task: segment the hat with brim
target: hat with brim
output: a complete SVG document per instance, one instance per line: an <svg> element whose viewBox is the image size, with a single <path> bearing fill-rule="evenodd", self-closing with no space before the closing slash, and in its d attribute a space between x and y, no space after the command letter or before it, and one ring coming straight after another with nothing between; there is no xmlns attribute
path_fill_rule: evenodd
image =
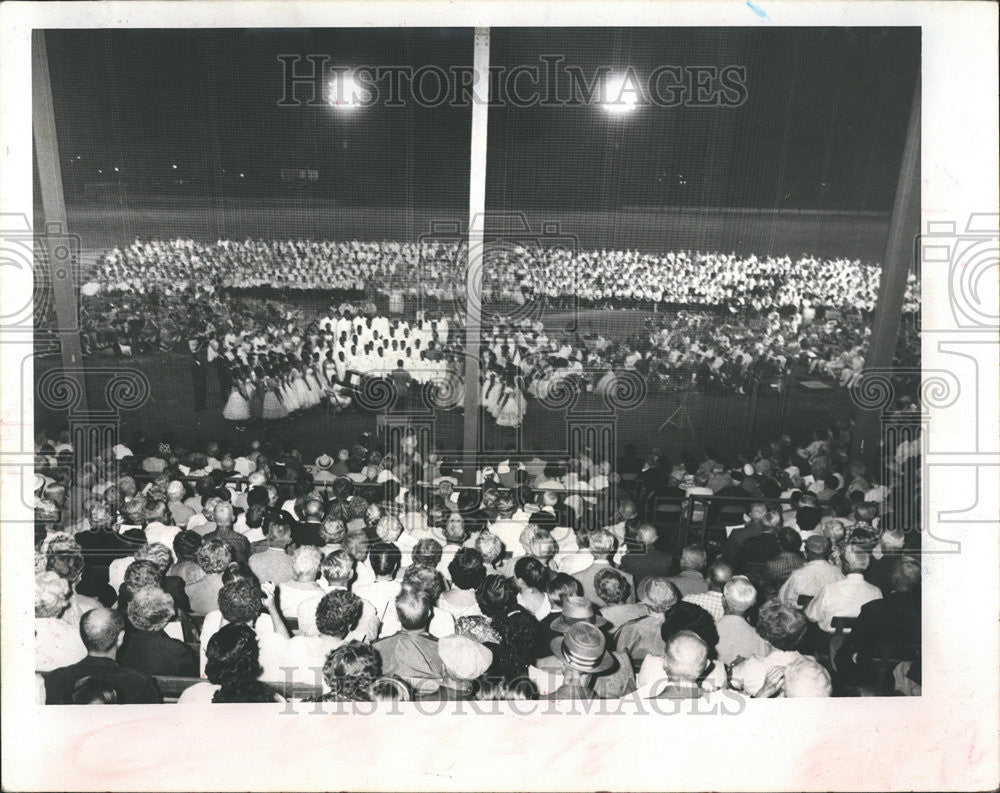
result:
<svg viewBox="0 0 1000 793"><path fill-rule="evenodd" d="M489 668L493 660L493 654L491 650L479 642L466 636L455 634L439 639L438 646L438 653L442 663L447 671L457 680L466 681L473 680L484 674Z"/></svg>
<svg viewBox="0 0 1000 793"><path fill-rule="evenodd" d="M550 648L554 656L575 670L585 674L600 674L609 670L615 664L612 655L606 651L606 640L599 629L587 622L575 623L565 635L557 637L550 642Z"/></svg>
<svg viewBox="0 0 1000 793"><path fill-rule="evenodd" d="M316 467L322 470L327 470L333 466L334 462L333 458L327 454L323 454L315 460Z"/></svg>
<svg viewBox="0 0 1000 793"><path fill-rule="evenodd" d="M568 596L563 598L562 605L562 612L551 623L550 628L557 633L565 633L574 625L580 623L587 623L599 628L605 627L609 624L608 620L596 613L593 603L583 596Z"/></svg>

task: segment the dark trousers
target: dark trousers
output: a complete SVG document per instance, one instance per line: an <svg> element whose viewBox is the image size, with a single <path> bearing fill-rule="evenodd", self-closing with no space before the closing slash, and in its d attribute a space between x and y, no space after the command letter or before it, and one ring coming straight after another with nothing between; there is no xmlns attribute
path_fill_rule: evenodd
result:
<svg viewBox="0 0 1000 793"><path fill-rule="evenodd" d="M200 411L206 409L207 387L207 379L204 365L198 362L194 362L192 370L195 411Z"/></svg>
<svg viewBox="0 0 1000 793"><path fill-rule="evenodd" d="M221 357L216 360L217 372L221 398L224 404L227 400L232 386L232 378L230 369L227 360Z"/></svg>

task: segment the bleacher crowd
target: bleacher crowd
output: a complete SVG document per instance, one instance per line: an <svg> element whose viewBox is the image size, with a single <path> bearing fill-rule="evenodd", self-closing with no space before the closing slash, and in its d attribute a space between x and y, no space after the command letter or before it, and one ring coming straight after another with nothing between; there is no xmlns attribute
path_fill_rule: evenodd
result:
<svg viewBox="0 0 1000 793"><path fill-rule="evenodd" d="M496 298L519 301L527 294L542 294L554 299L573 297L589 302L664 303L688 305L745 307L760 313L776 308L806 309L819 306L837 309L874 311L881 267L856 260L779 257L684 251L653 254L630 250L573 250L563 246L533 246L504 244L485 248L483 302ZM464 242L324 241L222 240L210 245L189 239L139 242L107 252L95 263L93 278L110 291L143 294L155 286L172 295L193 288L270 287L289 290L324 289L365 290L369 285L386 293L396 289L451 299L465 281L466 253ZM906 310L915 311L919 300L916 277L912 275L907 290Z"/></svg>
<svg viewBox="0 0 1000 793"><path fill-rule="evenodd" d="M593 459L587 451L567 460L509 459L479 468L476 487L459 487L459 470L410 435L388 451L370 434L309 464L290 443L273 447L248 438L245 448L226 448L203 437L186 446L171 436L133 439L81 460L66 432L36 437L35 526L35 666L39 702L87 704L273 702L303 698L331 701L550 699L642 700L912 694L920 691L920 535L905 517L919 493L919 439L892 450L891 476L883 482L847 455L849 428L820 429L801 446L786 438L726 460L713 450L672 460L655 450L642 459L629 447L618 460ZM697 533L699 512L709 532Z"/></svg>

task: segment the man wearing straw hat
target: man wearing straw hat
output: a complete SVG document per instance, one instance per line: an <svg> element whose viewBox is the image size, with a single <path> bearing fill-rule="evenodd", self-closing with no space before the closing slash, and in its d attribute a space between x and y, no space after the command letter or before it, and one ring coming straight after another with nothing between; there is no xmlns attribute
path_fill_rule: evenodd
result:
<svg viewBox="0 0 1000 793"><path fill-rule="evenodd" d="M614 660L606 650L607 642L605 636L601 630L588 622L577 622L569 627L563 636L552 641L551 648L555 657L561 662L563 671L563 683L549 695L549 699L595 699L593 688L595 677L607 671L614 665Z"/></svg>
<svg viewBox="0 0 1000 793"><path fill-rule="evenodd" d="M549 627L557 635L550 641L549 648L553 654L539 660L535 666L529 668L529 676L537 685L542 696L555 692L573 681L574 677L567 677L565 670L566 659L556 650L577 625L592 626L604 635L605 647L609 644L605 631L611 624L597 613L592 603L584 597L568 595L561 600L561 611ZM617 699L634 690L636 686L634 673L627 653L607 651L606 655L608 660L607 666L599 671L592 671L588 687L588 698L601 699Z"/></svg>

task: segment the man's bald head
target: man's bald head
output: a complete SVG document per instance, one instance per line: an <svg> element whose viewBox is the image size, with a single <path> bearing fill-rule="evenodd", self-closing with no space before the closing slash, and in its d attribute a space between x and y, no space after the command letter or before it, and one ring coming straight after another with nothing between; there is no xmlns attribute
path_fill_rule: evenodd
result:
<svg viewBox="0 0 1000 793"><path fill-rule="evenodd" d="M213 519L217 526L228 527L233 525L235 519L233 507L230 503L220 500L215 506L213 512Z"/></svg>
<svg viewBox="0 0 1000 793"><path fill-rule="evenodd" d="M644 545L653 545L658 539L658 532L655 526L648 524L643 524L638 527L636 536L638 541Z"/></svg>
<svg viewBox="0 0 1000 793"><path fill-rule="evenodd" d="M709 567L705 577L709 585L710 591L717 591L721 592L727 583L732 579L734 572L730 565L721 561L716 561Z"/></svg>
<svg viewBox="0 0 1000 793"><path fill-rule="evenodd" d="M667 640L664 655L664 669L670 679L682 681L696 681L703 673L708 664L709 649L707 644L696 634L690 631L682 630L672 636Z"/></svg>
<svg viewBox="0 0 1000 793"><path fill-rule="evenodd" d="M831 697L832 687L831 677L828 671L811 657L804 656L790 663L785 669L784 678L784 694L786 698L805 697Z"/></svg>
<svg viewBox="0 0 1000 793"><path fill-rule="evenodd" d="M118 611L106 608L97 608L85 613L81 619L79 628L82 640L89 653L105 653L115 648L119 636L124 630L124 620Z"/></svg>

